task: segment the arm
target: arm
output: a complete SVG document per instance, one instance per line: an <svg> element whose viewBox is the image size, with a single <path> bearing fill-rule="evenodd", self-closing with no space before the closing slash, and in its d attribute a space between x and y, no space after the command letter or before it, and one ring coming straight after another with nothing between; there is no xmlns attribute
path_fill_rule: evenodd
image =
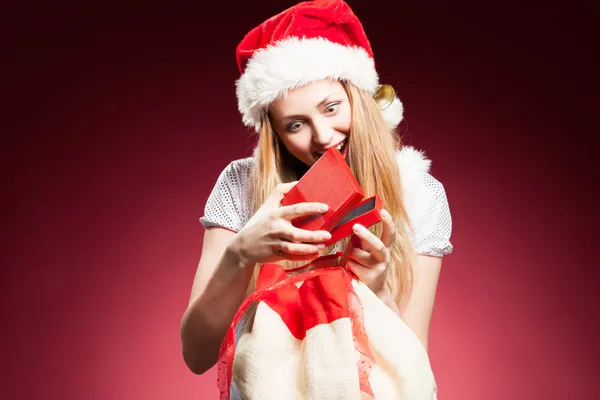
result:
<svg viewBox="0 0 600 400"><path fill-rule="evenodd" d="M244 262L233 244L234 232L218 227L213 227L205 231L201 258L194 279L189 304L183 316L180 329L183 357L186 364L191 371L197 374L201 374L207 371L216 363L221 343L238 308L245 297L246 291L252 275L252 268Z"/></svg>
<svg viewBox="0 0 600 400"><path fill-rule="evenodd" d="M423 255L417 255L414 271L414 284L410 295L404 303L400 305L399 313L404 322L406 323L421 341L426 350L428 350L428 340L430 323L432 315L440 272L443 258Z"/></svg>
<svg viewBox="0 0 600 400"><path fill-rule="evenodd" d="M411 219L415 230L415 251L416 255L413 271L413 286L410 295L399 305L401 317L421 341L427 351L428 343L430 325L442 263L442 257L452 252L453 248L450 239L452 228L452 219L445 189L442 183L426 172L414 188L413 203Z"/></svg>
<svg viewBox="0 0 600 400"><path fill-rule="evenodd" d="M202 374L215 365L219 354L220 346L237 311L245 297L256 263L275 262L282 259L297 260L310 260L315 258L331 235L326 231L309 231L294 227L291 222L294 218L327 212L327 204L317 203L301 203L281 208L281 199L297 182L278 185L271 195L241 230L237 233L218 227L209 228L205 232L201 257L193 283L190 301L181 321L180 332L184 362L193 373Z"/></svg>

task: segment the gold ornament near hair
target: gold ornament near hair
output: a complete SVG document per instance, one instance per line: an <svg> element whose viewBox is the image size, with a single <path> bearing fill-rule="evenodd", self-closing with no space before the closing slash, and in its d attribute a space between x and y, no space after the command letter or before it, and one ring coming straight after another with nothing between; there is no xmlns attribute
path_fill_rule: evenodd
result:
<svg viewBox="0 0 600 400"><path fill-rule="evenodd" d="M395 96L395 89L390 85L384 84L378 86L373 96L374 99L378 105L379 109L382 110L390 106L394 100Z"/></svg>

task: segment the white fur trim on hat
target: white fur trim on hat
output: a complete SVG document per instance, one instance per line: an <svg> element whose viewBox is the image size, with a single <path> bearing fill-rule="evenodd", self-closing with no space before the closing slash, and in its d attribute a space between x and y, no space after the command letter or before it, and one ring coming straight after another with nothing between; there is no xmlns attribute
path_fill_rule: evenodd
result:
<svg viewBox="0 0 600 400"><path fill-rule="evenodd" d="M291 89L322 79L344 79L373 94L378 86L378 77L373 60L363 48L345 46L320 38L304 38L290 37L264 49L257 50L248 62L242 75L236 82L236 92L238 100L238 107L245 125L254 127L258 130L260 126L260 115L263 108ZM402 105L397 98L384 112L384 117L395 127L402 118Z"/></svg>

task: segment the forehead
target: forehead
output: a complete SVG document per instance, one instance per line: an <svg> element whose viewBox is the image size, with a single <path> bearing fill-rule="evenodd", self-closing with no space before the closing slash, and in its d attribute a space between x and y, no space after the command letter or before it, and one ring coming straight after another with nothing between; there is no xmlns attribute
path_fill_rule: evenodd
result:
<svg viewBox="0 0 600 400"><path fill-rule="evenodd" d="M319 107L320 103L329 97L333 100L347 99L347 95L341 83L336 80L322 80L307 84L307 85L289 90L286 94L269 105L269 111L276 117L289 114L300 114L314 110Z"/></svg>

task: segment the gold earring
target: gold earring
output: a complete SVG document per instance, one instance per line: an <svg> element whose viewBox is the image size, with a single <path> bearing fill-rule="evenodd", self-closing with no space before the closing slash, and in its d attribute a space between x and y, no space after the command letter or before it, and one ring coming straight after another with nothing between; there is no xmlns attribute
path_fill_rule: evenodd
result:
<svg viewBox="0 0 600 400"><path fill-rule="evenodd" d="M391 105L395 98L395 91L392 86L387 84L383 84L378 86L373 96L374 99L378 105L380 110L383 110Z"/></svg>

